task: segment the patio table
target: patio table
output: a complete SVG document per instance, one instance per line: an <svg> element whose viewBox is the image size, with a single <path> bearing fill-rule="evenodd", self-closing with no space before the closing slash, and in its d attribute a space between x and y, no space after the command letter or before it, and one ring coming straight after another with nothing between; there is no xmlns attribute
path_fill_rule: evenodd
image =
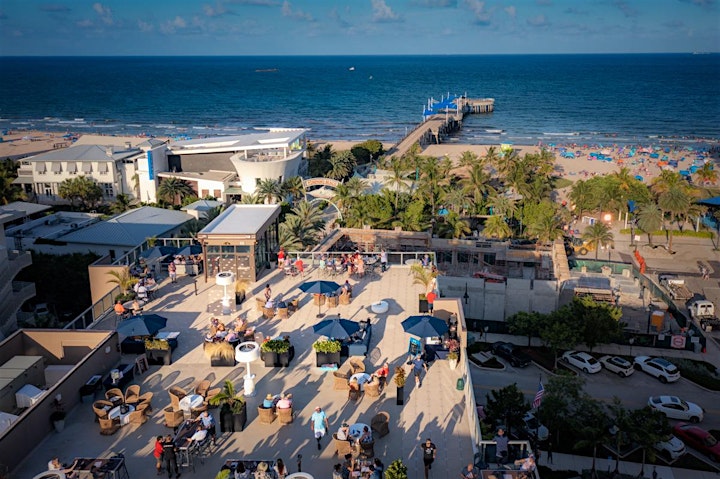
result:
<svg viewBox="0 0 720 479"><path fill-rule="evenodd" d="M121 426L129 424L130 414L135 410L135 406L131 405L127 405L125 406L127 409L125 413L122 412L123 405L113 407L113 408L108 411L108 419L119 419Z"/></svg>
<svg viewBox="0 0 720 479"><path fill-rule="evenodd" d="M370 432L372 430L371 429L369 425L362 423L354 423L356 424L352 424L349 428L349 434L352 439L357 440L363 433L365 427L367 427Z"/></svg>

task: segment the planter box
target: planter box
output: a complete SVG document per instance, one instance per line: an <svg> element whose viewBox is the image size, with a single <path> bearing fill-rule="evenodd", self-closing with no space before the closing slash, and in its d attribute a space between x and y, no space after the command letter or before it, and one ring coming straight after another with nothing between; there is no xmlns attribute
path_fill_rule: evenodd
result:
<svg viewBox="0 0 720 479"><path fill-rule="evenodd" d="M422 313L429 313L429 309L428 300L419 298L418 307L419 312ZM424 297L424 294L420 296Z"/></svg>
<svg viewBox="0 0 720 479"><path fill-rule="evenodd" d="M223 405L220 412L220 426L221 432L239 432L243 431L247 421L247 408L245 405L239 414L233 414L226 405Z"/></svg>
<svg viewBox="0 0 720 479"><path fill-rule="evenodd" d="M240 292L235 292L235 304L238 305L242 304L245 300L246 299L246 295L244 291Z"/></svg>
<svg viewBox="0 0 720 479"><path fill-rule="evenodd" d="M316 352L316 366L320 367L326 364L332 364L340 365L340 353L339 351L335 353L326 353Z"/></svg>
<svg viewBox="0 0 720 479"><path fill-rule="evenodd" d="M149 364L164 365L170 365L172 362L172 350L154 349L147 349L146 352Z"/></svg>
<svg viewBox="0 0 720 479"><path fill-rule="evenodd" d="M294 357L294 346L290 346L289 351L285 353L265 352L261 352L261 359L263 360L266 367L288 367L291 361Z"/></svg>

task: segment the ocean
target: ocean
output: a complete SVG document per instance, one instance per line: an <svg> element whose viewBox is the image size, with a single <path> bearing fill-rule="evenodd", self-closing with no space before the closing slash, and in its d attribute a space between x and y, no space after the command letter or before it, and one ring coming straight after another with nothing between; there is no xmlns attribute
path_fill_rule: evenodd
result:
<svg viewBox="0 0 720 479"><path fill-rule="evenodd" d="M720 54L622 54L614 55L353 56L259 57L0 57L0 130L34 129L86 133L162 135L178 138L237 134L252 128L279 127L307 127L311 139L398 141L421 121L423 108L428 100L452 94L495 98L495 113L469 116L451 142L478 144L505 142L519 144L563 142L587 143L650 144L670 140L692 143L720 139Z"/></svg>

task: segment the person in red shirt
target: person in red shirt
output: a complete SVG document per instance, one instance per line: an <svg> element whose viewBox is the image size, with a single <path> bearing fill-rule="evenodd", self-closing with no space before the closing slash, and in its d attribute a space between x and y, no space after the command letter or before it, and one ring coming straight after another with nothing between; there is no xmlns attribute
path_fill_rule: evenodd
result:
<svg viewBox="0 0 720 479"><path fill-rule="evenodd" d="M295 263L295 266L299 274L304 277L304 264L302 260L303 259L298 258Z"/></svg>
<svg viewBox="0 0 720 479"><path fill-rule="evenodd" d="M162 471L163 453L163 446L162 442L163 438L162 436L157 436L155 445L154 446L153 456L155 457L156 463L157 475L161 475Z"/></svg>
<svg viewBox="0 0 720 479"><path fill-rule="evenodd" d="M433 291L431 291L425 295L428 303L428 310L430 314L432 314L434 309L434 302L437 297L436 293Z"/></svg>
<svg viewBox="0 0 720 479"><path fill-rule="evenodd" d="M389 363L385 362L382 367L375 372L375 374L378 378L380 383L380 386L384 388L387 378L389 374Z"/></svg>
<svg viewBox="0 0 720 479"><path fill-rule="evenodd" d="M278 253L278 268L282 268L284 266L285 254L284 249L281 247Z"/></svg>

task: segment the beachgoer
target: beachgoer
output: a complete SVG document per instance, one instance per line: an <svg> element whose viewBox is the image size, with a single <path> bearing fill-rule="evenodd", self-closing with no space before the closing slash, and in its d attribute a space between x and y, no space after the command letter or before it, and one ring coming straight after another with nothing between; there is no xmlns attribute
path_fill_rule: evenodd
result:
<svg viewBox="0 0 720 479"><path fill-rule="evenodd" d="M432 442L430 438L427 438L425 442L420 444L423 454L424 471L425 479L427 479L433 463L436 457L437 452L437 448Z"/></svg>
<svg viewBox="0 0 720 479"><path fill-rule="evenodd" d="M311 417L311 429L314 433L314 437L316 438L318 450L321 450L321 439L326 433L329 428L329 424L325 413L320 406L317 406L314 412Z"/></svg>
<svg viewBox="0 0 720 479"><path fill-rule="evenodd" d="M426 362L422 358L422 357L419 353L412 362L413 364L413 370L415 378L416 386L420 389L422 385L421 376L423 369L427 372L428 370Z"/></svg>

